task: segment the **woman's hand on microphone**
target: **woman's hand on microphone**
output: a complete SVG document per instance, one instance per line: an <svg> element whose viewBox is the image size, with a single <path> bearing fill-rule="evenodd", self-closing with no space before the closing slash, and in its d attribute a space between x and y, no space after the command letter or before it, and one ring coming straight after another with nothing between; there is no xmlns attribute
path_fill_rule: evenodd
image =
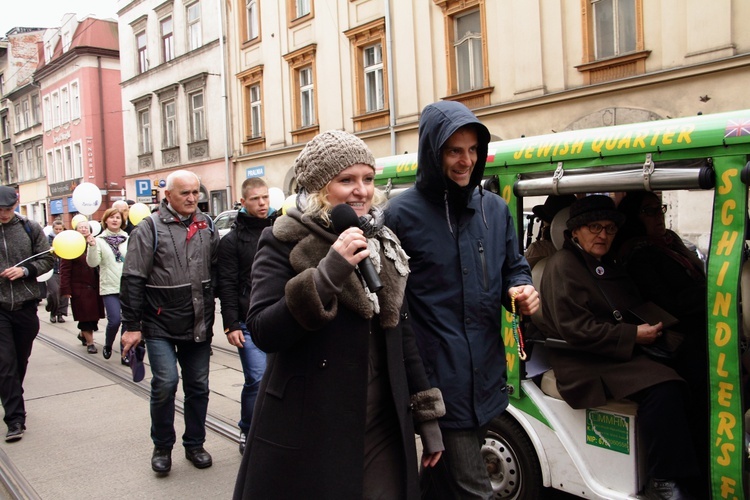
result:
<svg viewBox="0 0 750 500"><path fill-rule="evenodd" d="M350 227L342 232L332 246L333 249L343 257L354 267L370 255L367 246L367 240L362 230L355 227Z"/></svg>

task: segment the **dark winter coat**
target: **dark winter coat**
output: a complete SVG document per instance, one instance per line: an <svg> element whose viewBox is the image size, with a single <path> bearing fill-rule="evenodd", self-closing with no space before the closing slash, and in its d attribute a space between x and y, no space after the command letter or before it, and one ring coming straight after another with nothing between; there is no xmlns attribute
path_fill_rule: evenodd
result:
<svg viewBox="0 0 750 500"><path fill-rule="evenodd" d="M157 211L141 221L128 239L128 252L123 269L120 296L123 322L126 331L141 331L145 338L162 338L203 342L211 339L215 310L212 273L218 253L219 237L207 215L197 212L185 223L170 210L165 199Z"/></svg>
<svg viewBox="0 0 750 500"><path fill-rule="evenodd" d="M311 223L305 224L287 214L262 233L252 273L253 285L248 323L255 344L269 354L234 495L238 499L363 499L364 442L368 393L369 337L373 328L380 328L384 336L387 371L402 441L405 487L403 498L419 499L413 418L434 422L440 413L431 414L422 409L421 399L430 389L414 340L403 295L406 279L381 252L383 290L377 293L381 314L376 315L352 266L330 248L336 236ZM330 251L338 269L347 271L342 290L324 308L315 286L316 267Z"/></svg>
<svg viewBox="0 0 750 500"><path fill-rule="evenodd" d="M495 194L485 191L479 186L485 167L489 134L472 113L456 103L445 101L426 107L421 120L416 186L394 198L386 211L386 225L396 233L410 259L411 274L408 281L407 295L418 345L430 382L441 390L446 404L446 415L439 421L442 428L469 429L485 425L507 407L505 351L501 333L502 305L510 306L507 294L509 287L532 283L528 263L520 254L512 217L505 201ZM465 199L449 189L442 167L440 148L455 131L467 124L474 124L479 133L478 157L468 188L464 188Z"/></svg>
<svg viewBox="0 0 750 500"><path fill-rule="evenodd" d="M74 320L81 322L95 322L105 317L105 312L102 298L99 294L99 278L97 269L89 266L86 262L86 253L75 259L69 260L63 259L60 266L60 296L71 296L71 306Z"/></svg>
<svg viewBox="0 0 750 500"><path fill-rule="evenodd" d="M579 409L604 405L608 399L622 399L645 388L670 380L682 380L673 369L646 356L635 345L637 325L617 321L612 313L615 308L622 312L642 302L637 290L624 271L605 258L599 261L576 246L567 234L563 248L547 260L539 290L542 301L543 318L538 326L547 338L564 339L572 349L547 349L548 359L555 373L559 392L571 407Z"/></svg>
<svg viewBox="0 0 750 500"><path fill-rule="evenodd" d="M40 253L49 251L50 247L48 240L39 224L33 221L28 221L25 217L16 214L8 223L0 224L0 269L7 269L32 256ZM53 257L51 253L45 253L35 258L25 262L20 267L28 269L28 276L16 280L0 279L0 305L7 310L18 310L29 300L38 300L44 296L46 288L36 280L37 276L47 273L53 266ZM24 220L28 224L25 228Z"/></svg>
<svg viewBox="0 0 750 500"><path fill-rule="evenodd" d="M231 231L222 238L219 247L217 266L217 293L221 303L221 311L225 333L240 329L240 322L245 322L249 305L250 293L252 288L251 271L260 236L264 228L271 226L276 217L277 211L264 218L253 217L240 209Z"/></svg>

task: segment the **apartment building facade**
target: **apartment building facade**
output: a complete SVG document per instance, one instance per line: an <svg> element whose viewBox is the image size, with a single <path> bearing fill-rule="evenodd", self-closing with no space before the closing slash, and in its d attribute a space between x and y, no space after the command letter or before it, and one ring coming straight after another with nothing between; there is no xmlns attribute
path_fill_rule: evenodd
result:
<svg viewBox="0 0 750 500"><path fill-rule="evenodd" d="M72 196L76 186L85 181L99 186L102 196L101 208L89 217L96 219L117 199L122 198L124 183L124 152L121 111L118 26L115 21L89 17L79 20L71 13L62 18L61 28L47 31L41 43L41 57L33 79L40 89L43 137L41 148L46 166L45 190L49 200L49 219L61 218L69 228L69 222L77 212Z"/></svg>
<svg viewBox="0 0 750 500"><path fill-rule="evenodd" d="M2 145L0 160L0 184L13 186L18 189L20 201L18 211L31 219L42 223L46 220L47 208L47 190L42 143L42 122L39 87L32 78L39 59L39 45L46 30L42 28L17 27L10 30L0 42L0 138Z"/></svg>
<svg viewBox="0 0 750 500"><path fill-rule="evenodd" d="M750 11L750 4L737 0L724 0L707 5L699 0L646 2L642 0L599 0L514 2L507 0L431 0L420 2L397 2L393 0L287 0L281 1L233 0L226 21L231 113L235 186L248 176L261 175L288 194L294 189L293 160L306 141L320 130L343 129L363 137L377 157L416 151L418 119L423 106L442 99L462 101L482 119L497 140L583 128L750 108L750 96L743 90L750 74L750 33L740 25ZM683 222L689 225L690 213L686 212Z"/></svg>
<svg viewBox="0 0 750 500"><path fill-rule="evenodd" d="M223 51L221 2L209 0L137 0L123 3L118 15L122 53L122 102L127 172L127 191L134 194L138 201L149 203L161 199L168 173L180 169L190 169L201 178L199 207L204 211L218 213L228 207L227 187L229 176L227 153L228 131L226 116L226 94L223 83L224 60Z"/></svg>

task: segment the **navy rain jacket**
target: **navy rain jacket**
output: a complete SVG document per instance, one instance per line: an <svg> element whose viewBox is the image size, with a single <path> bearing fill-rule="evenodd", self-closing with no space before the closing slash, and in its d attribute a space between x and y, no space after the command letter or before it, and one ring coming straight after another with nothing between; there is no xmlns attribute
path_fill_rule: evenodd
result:
<svg viewBox="0 0 750 500"><path fill-rule="evenodd" d="M454 102L444 101L427 106L420 119L418 165L415 187L392 199L386 214L386 223L398 236L410 259L411 272L407 286L407 296L419 348L430 382L442 391L447 413L440 421L441 427L453 429L472 429L486 424L501 413L507 405L505 352L501 332L502 304L509 308L508 288L531 282L529 265L519 251L512 217L504 200L480 187L487 156L490 133L464 105ZM461 189L446 178L442 171L441 147L459 127L470 124L476 128L479 141L478 157L468 188Z"/></svg>

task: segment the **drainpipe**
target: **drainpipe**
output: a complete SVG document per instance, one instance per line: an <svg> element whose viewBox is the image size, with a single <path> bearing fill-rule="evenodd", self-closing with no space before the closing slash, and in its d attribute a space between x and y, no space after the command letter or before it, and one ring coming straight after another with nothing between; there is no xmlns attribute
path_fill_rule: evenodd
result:
<svg viewBox="0 0 750 500"><path fill-rule="evenodd" d="M223 103L222 108L222 113L224 125L224 154L226 183L227 205L224 209L228 209L232 207L232 188L231 167L229 157L229 152L231 147L228 120L228 101L226 79L226 56L224 40L225 29L223 7L224 2L221 0L217 0L219 7L220 44L221 58L221 64L220 77Z"/></svg>
<svg viewBox="0 0 750 500"><path fill-rule="evenodd" d="M390 0L384 0L385 12L385 25L386 47L387 66L389 95L388 94L389 106L389 125L391 149L391 155L396 155L396 135L395 131L396 121L395 98L394 76L393 67L393 52L392 47L391 24Z"/></svg>
<svg viewBox="0 0 750 500"><path fill-rule="evenodd" d="M97 56L98 86L100 114L100 129L102 144L101 155L102 159L103 175L104 189L106 192L107 200L107 207L109 204L109 186L107 173L106 146L106 140L104 116L103 95L102 66L101 56ZM83 165L84 169L85 172L85 165Z"/></svg>

